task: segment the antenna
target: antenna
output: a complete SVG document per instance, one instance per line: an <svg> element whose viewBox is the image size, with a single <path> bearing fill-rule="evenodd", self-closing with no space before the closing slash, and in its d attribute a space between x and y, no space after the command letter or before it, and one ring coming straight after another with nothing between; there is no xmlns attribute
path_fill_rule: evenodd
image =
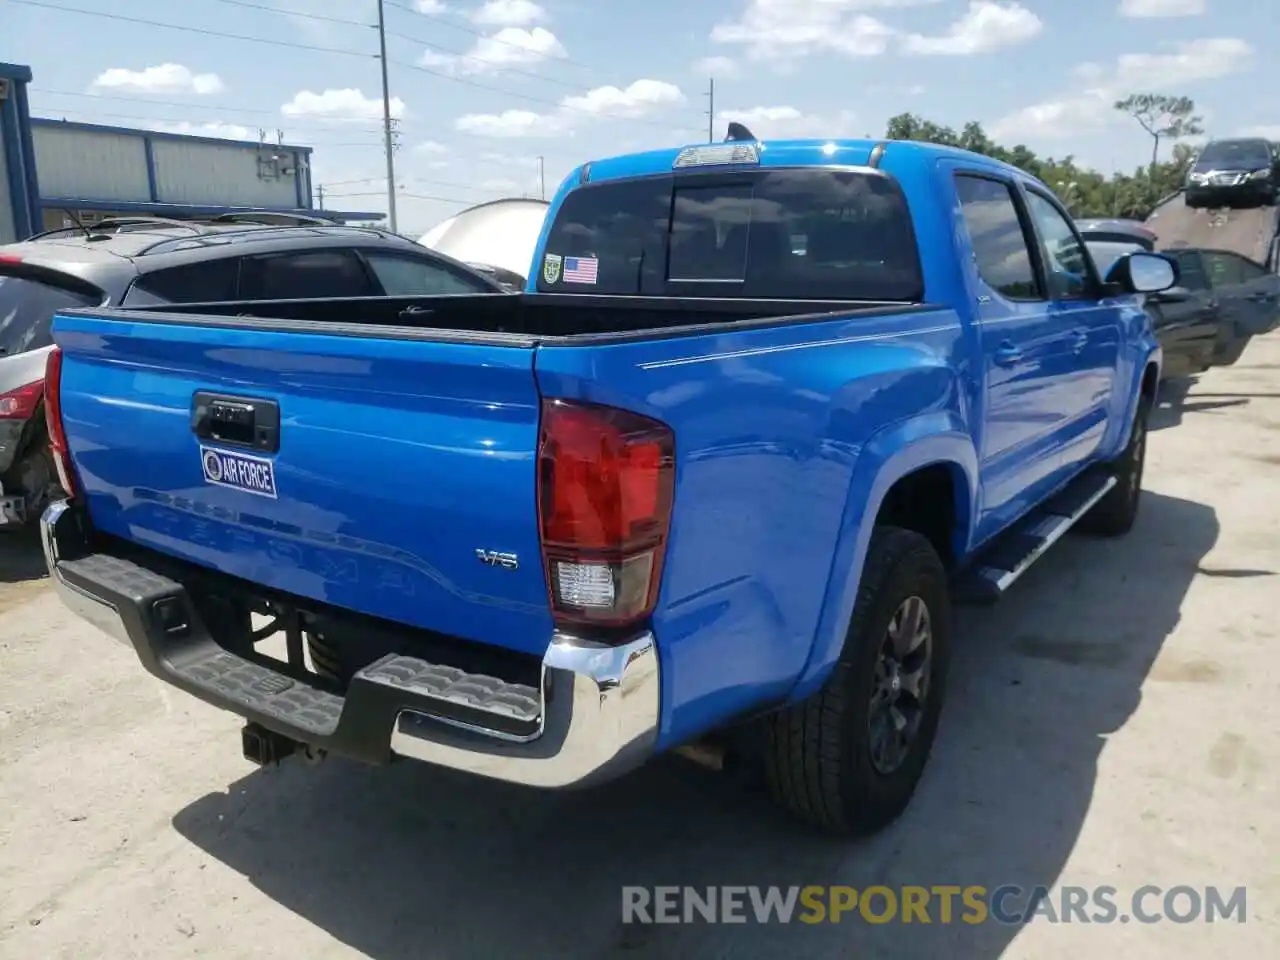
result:
<svg viewBox="0 0 1280 960"><path fill-rule="evenodd" d="M714 142L715 97L714 77L709 78L708 98L708 108L707 112L708 122L708 142Z"/></svg>
<svg viewBox="0 0 1280 960"><path fill-rule="evenodd" d="M731 121L728 126L725 142L754 141L758 139L744 124L736 121Z"/></svg>

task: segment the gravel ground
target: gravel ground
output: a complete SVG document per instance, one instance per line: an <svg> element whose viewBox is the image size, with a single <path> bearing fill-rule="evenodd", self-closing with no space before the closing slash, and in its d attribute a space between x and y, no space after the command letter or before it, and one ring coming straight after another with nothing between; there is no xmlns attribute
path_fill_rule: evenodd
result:
<svg viewBox="0 0 1280 960"><path fill-rule="evenodd" d="M598 790L561 796L527 792L410 765L368 770L340 762L259 771L239 757L238 721L146 677L130 653L66 614L48 591L29 550L0 542L0 958L371 957L380 960L557 956L734 957L1071 958L1090 949L1126 959L1272 955L1280 936L1280 654L1275 647L1280 600L1280 333L1254 342L1236 367L1206 374L1180 403L1156 411L1140 525L1121 542L1064 539L997 608L963 611L950 696L934 757L915 803L900 823L871 841L847 844L812 836L776 816L754 786L671 759ZM842 925L623 925L620 887L633 884L947 884L1116 887L1120 903L1144 884L1247 887L1247 923L1074 923L873 925L848 917Z"/></svg>

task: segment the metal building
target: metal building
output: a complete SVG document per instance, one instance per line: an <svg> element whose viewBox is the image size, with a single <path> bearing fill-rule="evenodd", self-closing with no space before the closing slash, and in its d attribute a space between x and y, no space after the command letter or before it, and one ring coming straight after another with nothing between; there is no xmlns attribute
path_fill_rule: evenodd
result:
<svg viewBox="0 0 1280 960"><path fill-rule="evenodd" d="M312 148L269 141L241 141L30 117L26 90L32 76L28 67L0 63L0 182L7 186L0 198L0 243L11 242L39 231L89 223L107 216L146 214L178 218L207 216L235 212L318 213L313 200L311 172ZM346 221L376 221L385 218L382 212L324 210L322 217Z"/></svg>
<svg viewBox="0 0 1280 960"><path fill-rule="evenodd" d="M141 213L178 217L210 215L248 209L281 212L313 211L310 147L267 142L239 141L39 118L30 120L39 185L43 230L71 224L68 210L84 223L105 215ZM383 213L326 211L325 216L345 220L379 220Z"/></svg>
<svg viewBox="0 0 1280 960"><path fill-rule="evenodd" d="M35 161L30 129L26 87L32 76L28 67L0 62L0 245L27 236L39 229L40 220Z"/></svg>

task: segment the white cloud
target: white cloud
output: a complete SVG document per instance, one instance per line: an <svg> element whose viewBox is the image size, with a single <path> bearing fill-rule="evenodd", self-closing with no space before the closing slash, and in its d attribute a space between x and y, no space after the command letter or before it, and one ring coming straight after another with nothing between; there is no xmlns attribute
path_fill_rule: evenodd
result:
<svg viewBox="0 0 1280 960"><path fill-rule="evenodd" d="M564 97L560 104L564 110L619 117L636 118L650 113L659 108L683 102L685 98L681 90L673 84L651 79L639 79L623 89L610 85L595 88L580 96Z"/></svg>
<svg viewBox="0 0 1280 960"><path fill-rule="evenodd" d="M257 140L256 134L247 127L235 124L220 122L193 123L188 121L175 122L167 121L155 121L144 125L149 129L171 133L236 140Z"/></svg>
<svg viewBox="0 0 1280 960"><path fill-rule="evenodd" d="M720 56L708 56L695 62L693 66L694 72L703 75L709 75L713 77L727 79L739 76L740 70L735 61L728 57Z"/></svg>
<svg viewBox="0 0 1280 960"><path fill-rule="evenodd" d="M854 57L879 55L885 52L896 31L880 20L863 12L868 10L919 6L931 4L939 0L749 0L740 18L715 25L711 33L712 42L743 47L752 60L782 62L822 52Z"/></svg>
<svg viewBox="0 0 1280 960"><path fill-rule="evenodd" d="M1121 0L1119 10L1121 16L1131 18L1158 18L1192 16L1204 14L1207 9L1206 0Z"/></svg>
<svg viewBox="0 0 1280 960"><path fill-rule="evenodd" d="M381 98L367 97L357 88L327 89L320 93L304 90L298 92L290 102L281 105L281 113L289 117L312 117L324 120L345 121L381 120L383 116L383 104ZM405 104L398 96L390 99L390 114L397 120L405 115Z"/></svg>
<svg viewBox="0 0 1280 960"><path fill-rule="evenodd" d="M1181 88L1187 83L1213 79L1248 69L1255 52L1246 41L1235 38L1208 38L1181 43L1170 53L1134 53L1121 55L1110 69L1096 63L1082 63L1072 73L1088 87L1057 98L1029 105L1001 118L991 125L990 133L996 140L1021 138L1061 139L1103 129L1123 119L1113 106L1115 101L1136 90L1153 92Z"/></svg>
<svg viewBox="0 0 1280 960"><path fill-rule="evenodd" d="M789 105L775 106L758 106L746 109L720 111L717 115L717 131L721 130L731 121L742 123L755 135L763 139L819 136L840 137L858 135L853 128L854 113L845 111L833 117L805 113L797 108Z"/></svg>
<svg viewBox="0 0 1280 960"><path fill-rule="evenodd" d="M428 156L437 156L448 153L450 149L448 146L435 141L423 141L413 148L415 153Z"/></svg>
<svg viewBox="0 0 1280 960"><path fill-rule="evenodd" d="M438 0L416 0L415 7L418 12L429 15L437 15L449 10L448 5Z"/></svg>
<svg viewBox="0 0 1280 960"><path fill-rule="evenodd" d="M1239 38L1205 38L1178 44L1174 53L1148 54L1126 54L1119 57L1115 82L1119 87L1148 90L1162 88L1176 84L1221 77L1250 67L1254 52L1250 44Z"/></svg>
<svg viewBox="0 0 1280 960"><path fill-rule="evenodd" d="M524 26L549 20L545 9L531 0L489 0L471 14L471 18L475 23L487 26Z"/></svg>
<svg viewBox="0 0 1280 960"><path fill-rule="evenodd" d="M965 13L940 36L909 34L903 38L903 49L909 53L928 55L973 55L1023 43L1037 36L1043 29L1043 23L1039 17L1024 6L1011 0L971 0Z"/></svg>
<svg viewBox="0 0 1280 960"><path fill-rule="evenodd" d="M99 75L92 83L94 89L123 91L148 94L186 94L211 95L224 91L224 84L218 75L213 73L196 74L185 66L173 63L165 63L138 71L121 68L111 68Z"/></svg>
<svg viewBox="0 0 1280 960"><path fill-rule="evenodd" d="M623 89L609 85L591 89L582 95L564 97L555 111L540 113L523 109L511 109L498 114L467 114L455 120L455 130L477 136L514 138L560 135L571 131L574 126L595 119L620 118L639 118L684 101L686 97L676 85L657 80L639 79Z"/></svg>
<svg viewBox="0 0 1280 960"><path fill-rule="evenodd" d="M505 68L537 63L545 59L567 58L567 52L560 40L550 31L540 26L529 30L519 27L506 27L489 36L481 37L464 55L453 55L427 50L420 59L422 66L447 68L462 73L498 72Z"/></svg>
<svg viewBox="0 0 1280 960"><path fill-rule="evenodd" d="M483 181L480 185L481 189L488 192L503 193L509 193L521 189L521 184L508 178L495 178Z"/></svg>
<svg viewBox="0 0 1280 960"><path fill-rule="evenodd" d="M548 122L551 118L529 110L511 109L498 114L467 114L456 119L453 126L460 132L477 136L497 138L512 138L555 135L559 130L556 124Z"/></svg>

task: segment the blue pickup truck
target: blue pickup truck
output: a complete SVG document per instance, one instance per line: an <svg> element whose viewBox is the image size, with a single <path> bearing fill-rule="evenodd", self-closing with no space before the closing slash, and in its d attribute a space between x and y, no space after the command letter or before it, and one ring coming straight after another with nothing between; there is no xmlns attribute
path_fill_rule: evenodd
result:
<svg viewBox="0 0 1280 960"><path fill-rule="evenodd" d="M375 764L406 757L516 783L562 789L616 776L657 754L707 743L752 743L780 803L804 819L838 834L879 830L907 807L930 752L946 685L953 601L992 601L1071 526L1119 536L1134 523L1161 356L1138 296L1175 285L1177 266L1158 253L1132 252L1099 277L1068 214L1045 186L1015 168L963 151L899 141L758 141L752 138L596 160L571 172L551 204L525 292L410 298L325 299L67 310L55 316L47 382L49 434L65 492L41 520L52 581L68 607L129 647L155 677L244 718L243 752L256 763L337 755Z"/></svg>

